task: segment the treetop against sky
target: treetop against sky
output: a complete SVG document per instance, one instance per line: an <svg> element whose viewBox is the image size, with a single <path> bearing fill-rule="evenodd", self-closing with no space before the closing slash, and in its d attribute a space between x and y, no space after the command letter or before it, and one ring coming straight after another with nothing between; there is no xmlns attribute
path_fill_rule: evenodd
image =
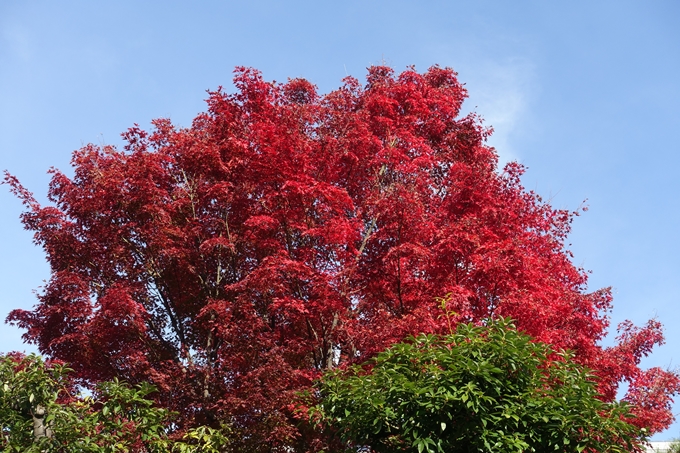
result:
<svg viewBox="0 0 680 453"><path fill-rule="evenodd" d="M117 378L135 384L148 381L158 387L157 401L181 415L176 424L184 429L227 421L238 433L242 448L258 450L269 444L307 450L315 437L301 436L293 408L299 392L308 389L325 370L367 360L410 335L445 332L452 323L482 323L498 316L514 318L519 329L559 350L573 350L575 361L593 370L603 399L613 401L623 381L629 384L624 398L631 403L632 423L655 434L671 424L670 399L680 387L678 375L658 368L640 369L640 360L663 341L660 323L652 319L642 329L626 322L615 346L602 347L612 299L610 290L587 290L587 272L574 266L565 244L576 212L555 208L521 185L522 166L512 161L499 170L497 153L485 143L489 132L474 113L460 114L467 92L452 69L433 66L421 74L412 69L397 73L387 66L372 66L363 82L348 76L339 88L323 96L304 78L273 84L252 68L235 69L235 93L209 92L208 110L195 118L190 128L177 128L167 119L154 120L150 132L135 126L124 133L124 147L88 144L72 155L72 177L54 168L45 206L8 172L4 180L27 207L21 219L46 254L52 273L33 310L13 309L7 320L25 330L24 338L51 357L68 362L84 384ZM444 320L437 300L445 295L452 315Z"/></svg>
<svg viewBox="0 0 680 453"><path fill-rule="evenodd" d="M674 354L680 341L680 330L671 328L678 316L680 243L675 239L680 224L677 180L678 142L671 135L680 123L680 91L678 85L680 32L674 22L679 6L670 0L646 4L624 1L578 2L558 6L531 1L511 4L493 1L464 5L447 2L345 2L335 5L306 2L204 2L199 5L121 2L105 6L76 1L27 3L9 0L0 4L0 169L9 169L46 205L47 170L53 166L74 177L69 161L72 151L88 144L124 146L119 134L136 122L149 131L152 118L170 118L174 126L189 127L197 113L205 110L206 89L236 93L230 82L234 66L258 67L267 81L303 77L315 85L320 96L337 88L348 74L364 82L367 67L385 62L399 73L412 64L421 73L434 64L454 68L469 95L460 116L475 111L494 131L487 141L499 154L500 166L513 159L529 168L520 178L523 186L538 193L554 207L572 212L585 202L590 211L575 220L565 245L576 267L592 270L587 283L591 291L612 286L611 327L628 318L641 327L654 316L665 324L667 344L642 361L642 367L674 367ZM15 308L30 309L37 302L31 291L45 286L51 274L42 250L34 245L18 220L23 207L7 190L0 191L1 269L4 314ZM5 324L2 328L3 351L34 348L21 342L21 331ZM677 424L655 439L678 437ZM614 328L602 344L614 346Z"/></svg>

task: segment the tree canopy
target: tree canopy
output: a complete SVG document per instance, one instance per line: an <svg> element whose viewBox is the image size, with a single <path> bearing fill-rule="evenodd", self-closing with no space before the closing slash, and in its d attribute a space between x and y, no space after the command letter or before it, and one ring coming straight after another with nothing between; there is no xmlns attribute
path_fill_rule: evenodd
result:
<svg viewBox="0 0 680 453"><path fill-rule="evenodd" d="M117 380L99 383L91 396L80 396L69 369L60 363L46 362L36 355L25 356L11 354L0 356L0 445L2 452L31 453L112 453L116 452L147 453L219 453L228 443L223 432L206 427L199 427L180 435L181 440L170 438L172 417L168 410L157 406L147 396L156 390L146 382L133 388Z"/></svg>
<svg viewBox="0 0 680 453"><path fill-rule="evenodd" d="M575 361L594 370L602 399L613 401L620 383L627 380L635 423L655 433L671 423L670 398L678 388L678 376L660 369L640 370L639 362L662 339L660 323L652 321L641 329L624 323L616 346L602 347L612 300L609 289L588 291L586 272L572 265L565 243L575 212L555 209L521 185L522 166L512 162L499 170L496 151L485 143L490 131L475 114L460 115L466 91L451 69L434 67L421 74L411 68L397 75L389 67L370 67L365 85L348 76L340 88L322 96L309 81L266 82L255 69L237 68L233 93L221 89L208 93L208 111L197 116L190 127L174 127L168 119L155 120L149 133L136 125L123 134L124 147L88 145L72 154L73 177L54 168L45 207L9 173L4 179L27 207L22 220L46 253L52 273L33 310L14 310L7 319L25 330L24 338L50 357L68 362L84 385L117 378L136 384L147 380L158 388L158 399L180 414L178 426L215 425L226 420L233 427L244 451L266 448L305 448L292 407L295 397L326 370L363 361L410 335L446 332L435 298L449 293L457 324L501 316L515 318L518 328L557 350L572 349Z"/></svg>
<svg viewBox="0 0 680 453"><path fill-rule="evenodd" d="M527 335L517 331L509 319L498 318L480 325L459 324L455 332L445 335L422 335L392 346L364 366L355 365L347 370L334 370L324 375L318 387L322 402L313 409L312 415L329 430L337 432L348 447L368 446L376 452L402 451L406 453L487 452L621 452L644 451L645 430L633 425L628 403L602 402L592 375L573 361L569 353L555 353L548 345L534 341Z"/></svg>

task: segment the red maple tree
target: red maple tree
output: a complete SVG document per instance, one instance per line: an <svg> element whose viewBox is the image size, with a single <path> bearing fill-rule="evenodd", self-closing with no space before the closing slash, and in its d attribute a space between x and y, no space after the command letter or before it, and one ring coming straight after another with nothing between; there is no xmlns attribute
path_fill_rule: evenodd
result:
<svg viewBox="0 0 680 453"><path fill-rule="evenodd" d="M452 70L433 67L422 75L410 69L396 76L388 67L371 67L364 87L355 78L346 78L342 87L322 97L308 81L295 79L283 84L269 83L255 69L237 68L234 93L209 92L207 113L200 114L189 128L176 128L166 119L154 120L151 133L136 126L124 133L125 148L89 145L73 153L73 178L53 169L48 206L42 206L8 173L5 180L28 207L21 220L46 252L52 274L33 311L14 310L7 319L27 330L23 337L49 356L69 362L84 384L116 377L132 382L150 381L160 388L158 399L182 414L181 424L214 424L227 419L246 447L292 445L299 433L290 408L296 392L309 386L325 369L365 359L410 334L447 330L435 299L448 294L458 322L474 322L496 316L514 317L519 328L554 347L573 349L577 359L597 372L603 399L613 400L620 383L628 380L639 423L655 433L671 423L670 401L679 388L678 375L658 369L640 370L640 359L663 340L659 323L653 321L641 329L625 323L617 346L602 348L612 296L608 288L588 293L586 273L572 264L564 242L576 212L554 209L519 183L523 168L514 162L499 171L496 151L485 143L490 132L474 114L459 115L466 92Z"/></svg>

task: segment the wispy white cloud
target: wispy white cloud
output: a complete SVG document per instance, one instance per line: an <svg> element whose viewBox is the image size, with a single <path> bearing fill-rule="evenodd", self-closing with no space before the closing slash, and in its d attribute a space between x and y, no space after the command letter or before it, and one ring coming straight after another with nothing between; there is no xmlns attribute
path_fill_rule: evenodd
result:
<svg viewBox="0 0 680 453"><path fill-rule="evenodd" d="M478 61L467 66L461 75L461 81L465 82L469 93L469 97L466 107L466 112L473 111L482 117L485 125L493 127L494 132L489 140L489 144L495 147L499 155L501 166L512 160L521 160L521 152L514 144L517 137L529 133L532 128L529 107L532 97L536 94L535 71L534 66L530 61L518 58L501 61Z"/></svg>

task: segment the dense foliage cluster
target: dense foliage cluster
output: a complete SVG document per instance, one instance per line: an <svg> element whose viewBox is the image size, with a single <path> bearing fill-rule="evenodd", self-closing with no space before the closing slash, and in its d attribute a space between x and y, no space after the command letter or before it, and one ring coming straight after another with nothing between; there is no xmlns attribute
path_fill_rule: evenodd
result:
<svg viewBox="0 0 680 453"><path fill-rule="evenodd" d="M48 206L43 206L9 173L5 180L28 207L22 221L46 252L52 274L33 311L14 310L7 319L26 330L25 338L47 356L68 362L84 385L117 378L134 384L149 381L159 389L157 399L179 414L178 427L230 423L243 452L274 448L312 449L294 417L294 398L326 370L366 360L409 335L446 332L435 298L449 293L458 324L502 316L515 318L518 328L558 350L574 350L574 360L594 370L603 400L612 401L621 382L628 380L634 423L655 432L671 423L670 398L678 388L678 376L658 369L640 370L640 359L662 340L660 324L652 321L642 329L623 324L618 345L604 349L599 343L606 333L611 297L609 290L587 291L585 272L572 264L564 243L574 213L554 209L520 184L521 166L512 163L499 172L496 152L484 143L489 132L475 115L459 115L466 93L452 70L434 67L422 74L409 70L396 75L387 67L371 67L365 85L349 77L339 89L321 97L308 81L297 79L281 84L266 82L256 70L237 69L234 93L210 92L207 112L199 115L189 128L176 128L167 120L156 120L150 133L135 126L124 134L125 147L87 145L73 154L73 177L53 169Z"/></svg>
<svg viewBox="0 0 680 453"><path fill-rule="evenodd" d="M633 425L628 403L601 402L593 377L582 367L574 363L569 354L557 354L544 344L533 342L530 337L517 331L509 319L488 320L484 327L460 323L455 333L441 336L421 335L405 343L400 343L379 354L369 367L355 366L346 371L334 370L326 374L318 387L322 397L313 414L331 431L337 431L349 447L370 446L372 451L388 453L399 450L406 453L485 452L626 452L643 451L644 430Z"/></svg>
<svg viewBox="0 0 680 453"><path fill-rule="evenodd" d="M117 380L98 383L92 396L83 397L78 394L69 369L58 363L46 363L36 355L24 356L16 354L0 356L0 450L4 452L29 453L112 453L116 452L145 453L217 453L228 444L222 432L205 427L196 428L184 434L180 440L170 439L171 414L165 409L157 407L147 396L155 390L148 383L132 388Z"/></svg>

